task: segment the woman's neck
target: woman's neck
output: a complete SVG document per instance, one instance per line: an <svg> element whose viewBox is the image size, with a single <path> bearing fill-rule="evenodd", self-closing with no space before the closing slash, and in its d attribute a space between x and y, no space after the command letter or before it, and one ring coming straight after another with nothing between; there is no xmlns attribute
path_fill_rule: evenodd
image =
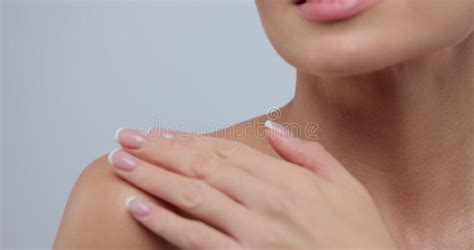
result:
<svg viewBox="0 0 474 250"><path fill-rule="evenodd" d="M317 123L319 127L317 134L318 138L346 167L357 178L368 188L388 221L403 221L403 228L415 231L428 225L432 228L437 225L458 224L458 216L469 216L472 224L474 205L474 192L472 187L474 159L474 36L472 35L457 46L445 49L429 56L419 58L373 73L354 77L334 78L323 78L300 72L298 74L295 98L282 111L281 122L290 122L300 124ZM399 232L404 238L428 232ZM299 135L311 139L315 136L303 133ZM459 230L467 225L457 225Z"/></svg>

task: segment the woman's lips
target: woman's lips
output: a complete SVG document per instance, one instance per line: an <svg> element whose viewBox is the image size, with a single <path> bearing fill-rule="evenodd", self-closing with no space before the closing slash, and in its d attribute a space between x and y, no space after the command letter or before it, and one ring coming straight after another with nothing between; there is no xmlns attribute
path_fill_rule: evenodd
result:
<svg viewBox="0 0 474 250"><path fill-rule="evenodd" d="M323 22L334 21L343 19L354 16L361 13L376 4L380 0L296 0L298 7L299 12L306 18L313 21L318 21Z"/></svg>

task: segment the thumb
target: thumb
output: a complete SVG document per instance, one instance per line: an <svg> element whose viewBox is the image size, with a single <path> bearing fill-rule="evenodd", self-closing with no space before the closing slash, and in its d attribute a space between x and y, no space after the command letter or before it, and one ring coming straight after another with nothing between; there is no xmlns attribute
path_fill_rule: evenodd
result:
<svg viewBox="0 0 474 250"><path fill-rule="evenodd" d="M294 136L294 134L287 128L273 121L268 120L265 122L266 132L266 137L273 149L284 159L288 161L301 166L330 181L335 181L343 176L349 174L339 161L332 156L319 142L302 140Z"/></svg>

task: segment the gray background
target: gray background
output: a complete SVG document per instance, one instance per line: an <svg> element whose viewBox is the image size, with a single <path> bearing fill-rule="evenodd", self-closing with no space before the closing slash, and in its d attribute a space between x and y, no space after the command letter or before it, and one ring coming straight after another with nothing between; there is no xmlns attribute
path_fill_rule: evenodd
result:
<svg viewBox="0 0 474 250"><path fill-rule="evenodd" d="M114 148L113 133L119 126L143 128L158 119L160 127L181 126L190 131L203 132L217 129L264 113L271 107L283 105L292 98L294 86L294 70L277 55L264 35L253 1L175 1L166 2L60 1L3 1L1 7L1 113L2 148L1 153L2 228L3 248L47 248L51 246L70 190L79 174L92 160Z"/></svg>

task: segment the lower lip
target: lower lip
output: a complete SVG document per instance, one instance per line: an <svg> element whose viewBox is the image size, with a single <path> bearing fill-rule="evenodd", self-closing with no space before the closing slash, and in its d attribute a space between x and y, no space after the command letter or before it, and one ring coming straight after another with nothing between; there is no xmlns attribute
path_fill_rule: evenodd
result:
<svg viewBox="0 0 474 250"><path fill-rule="evenodd" d="M307 0L306 2L298 6L299 12L306 18L313 21L326 22L332 21L336 21L344 19L355 16L361 13L376 4L380 0Z"/></svg>

